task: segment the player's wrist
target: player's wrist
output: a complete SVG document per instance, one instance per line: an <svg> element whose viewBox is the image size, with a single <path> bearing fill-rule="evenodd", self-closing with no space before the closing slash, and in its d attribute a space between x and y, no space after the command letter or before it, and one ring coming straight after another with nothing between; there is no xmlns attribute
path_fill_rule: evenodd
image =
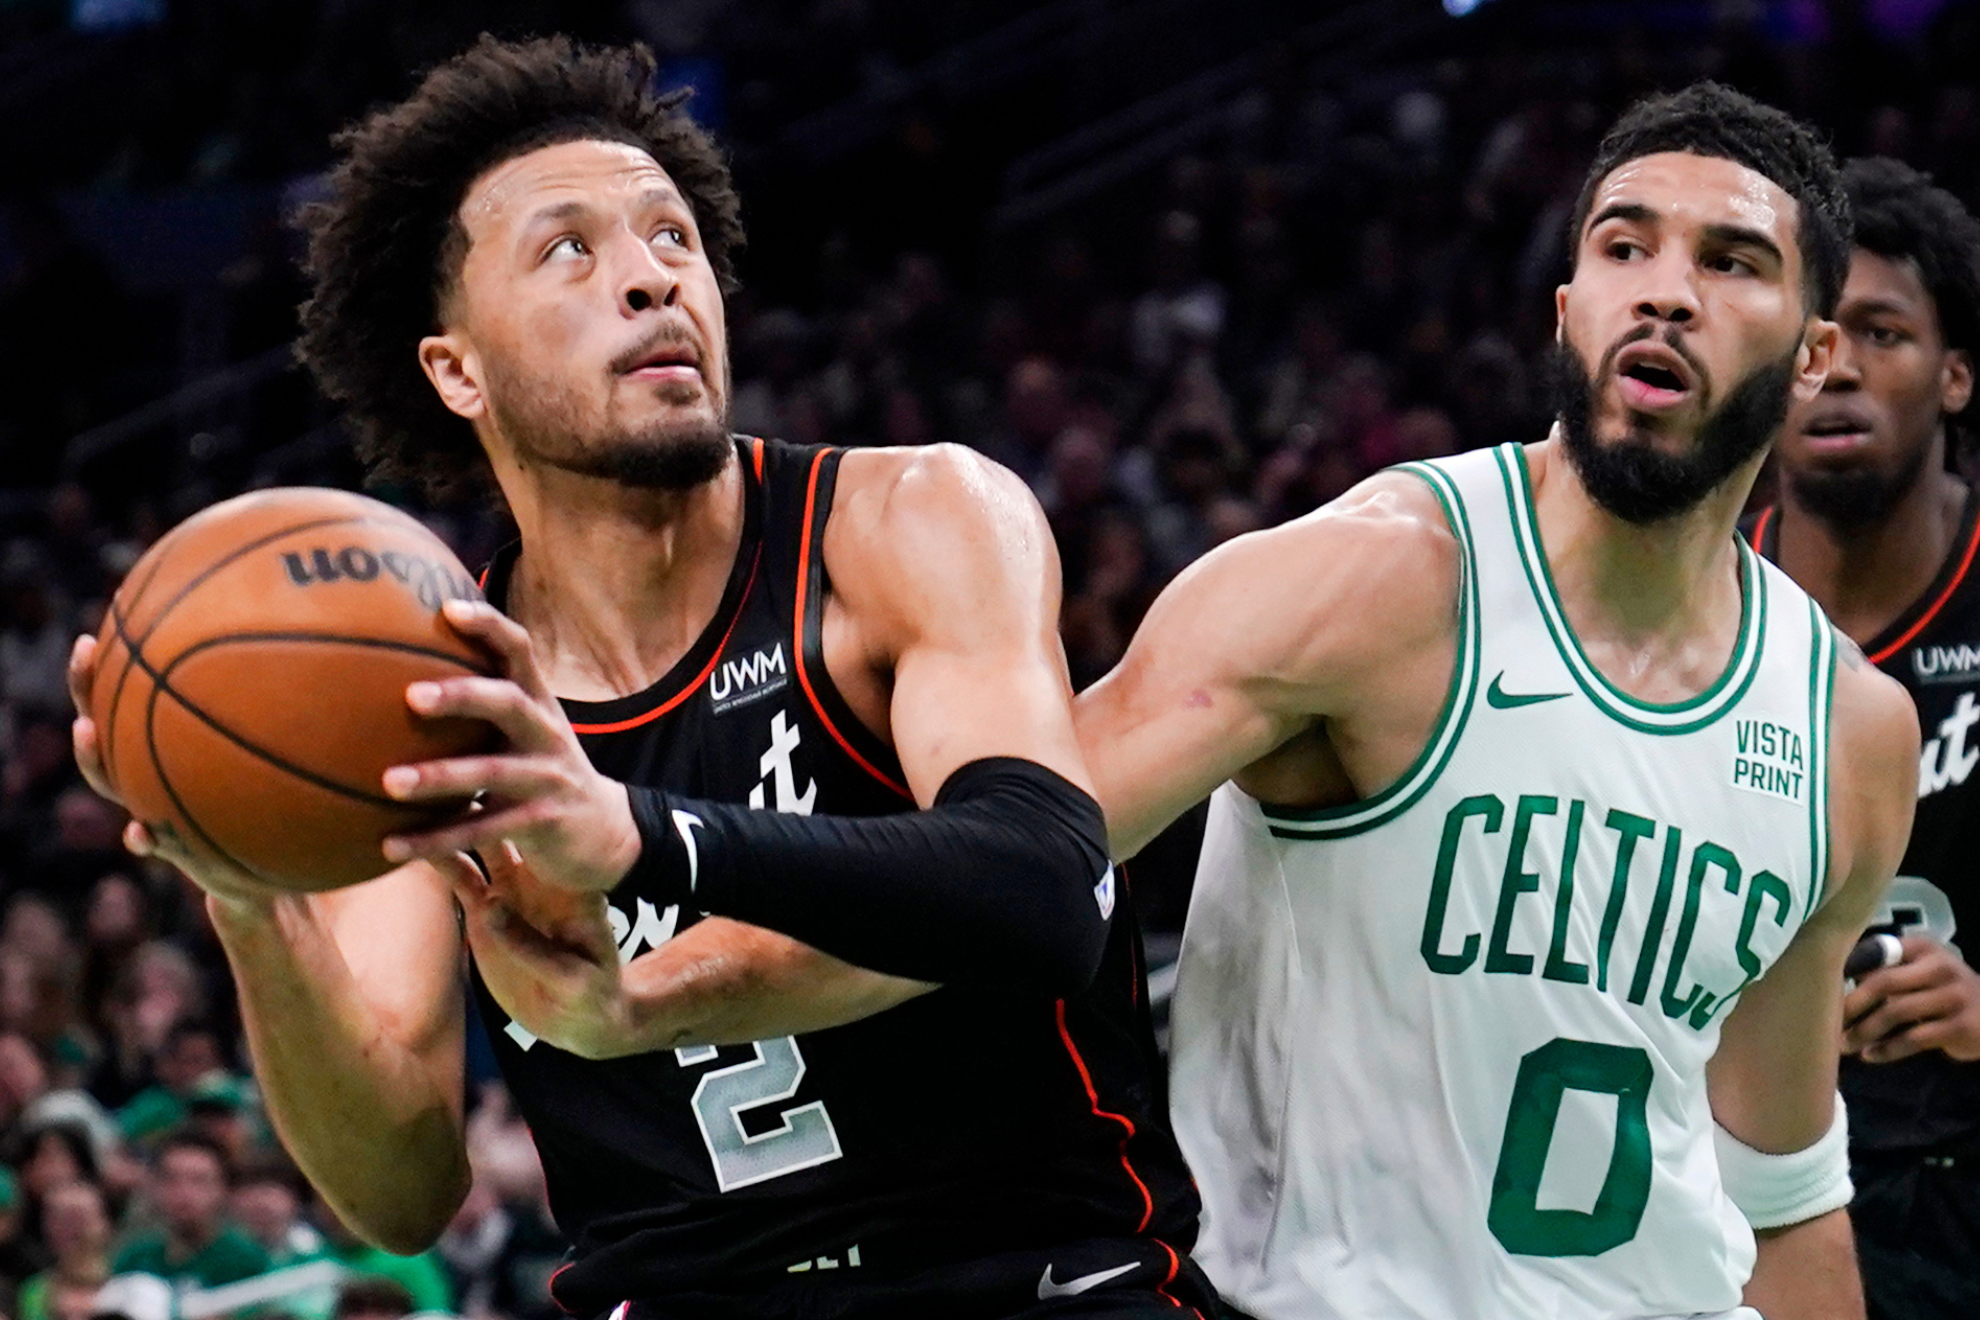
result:
<svg viewBox="0 0 1980 1320"><path fill-rule="evenodd" d="M707 861L697 837L704 834L702 819L692 812L675 808L672 796L661 790L637 785L622 785L638 848L622 879L643 894L652 894L657 902L676 903L692 898L696 882Z"/></svg>

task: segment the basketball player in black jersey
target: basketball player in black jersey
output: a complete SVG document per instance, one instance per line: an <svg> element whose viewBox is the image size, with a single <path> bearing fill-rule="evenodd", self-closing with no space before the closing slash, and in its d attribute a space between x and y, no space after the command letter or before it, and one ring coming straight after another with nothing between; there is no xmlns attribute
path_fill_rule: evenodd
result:
<svg viewBox="0 0 1980 1320"><path fill-rule="evenodd" d="M1054 553L1041 512L1015 477L962 450L833 452L730 437L723 292L741 229L722 158L672 100L654 97L650 55L486 39L338 140L345 156L314 216L303 356L361 426L363 451L379 470L445 480L490 471L520 533L486 579L489 600L448 614L504 661L504 677L412 685L416 713L486 718L507 737L499 753L392 769L382 787L407 801L478 793L479 810L385 846L391 874L330 895L291 896L134 826L130 842L170 857L203 886L236 974L259 1078L285 1142L342 1218L384 1247L410 1251L437 1236L463 1195L461 928L502 1068L542 1153L553 1208L574 1249L551 1291L574 1315L658 1320L770 1317L1170 1316L1213 1304L1188 1259L1196 1197L1160 1116L1138 950L1071 728ZM84 710L94 657L80 642L71 677ZM95 729L78 720L77 759L96 775Z"/></svg>
<svg viewBox="0 0 1980 1320"><path fill-rule="evenodd" d="M1822 393L1792 414L1779 445L1781 503L1761 513L1752 531L1758 546L1809 591L1877 666L1904 685L1917 705L1923 739L1918 806L1909 846L1876 930L1901 938L1901 962L1863 975L1848 996L1841 1086L1849 1108L1855 1227L1872 1318L1980 1316L1980 982L1958 947L1980 938L1980 661L1980 500L1948 459L1965 430L1980 347L1980 227L1957 200L1899 161L1852 161L1844 172L1856 220L1855 247L1840 307L1841 342Z"/></svg>

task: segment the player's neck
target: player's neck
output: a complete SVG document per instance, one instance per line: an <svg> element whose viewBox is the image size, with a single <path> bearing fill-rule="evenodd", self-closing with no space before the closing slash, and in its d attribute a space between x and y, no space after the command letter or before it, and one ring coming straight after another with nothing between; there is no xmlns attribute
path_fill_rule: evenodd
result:
<svg viewBox="0 0 1980 1320"><path fill-rule="evenodd" d="M687 491L634 490L610 481L557 471L532 471L509 496L522 546L505 605L530 633L539 664L557 695L580 700L605 700L642 691L664 676L697 640L717 612L729 580L745 526L744 483L739 462L732 458L713 480Z"/></svg>
<svg viewBox="0 0 1980 1320"><path fill-rule="evenodd" d="M1920 476L1881 518L1860 527L1841 528L1819 517L1796 500L1791 484L1784 482L1777 518L1777 562L1815 599L1846 634L1862 645L1884 632L1923 595L1943 565L1956 536L1969 489L1934 457L1929 457Z"/></svg>
<svg viewBox="0 0 1980 1320"><path fill-rule="evenodd" d="M1592 661L1619 687L1643 699L1672 699L1671 684L1684 688L1692 678L1702 678L1701 687L1717 677L1735 638L1743 604L1734 528L1742 504L1763 459L1754 459L1695 507L1675 517L1647 525L1633 524L1600 507L1583 486L1556 435L1528 452L1540 539L1567 621Z"/></svg>

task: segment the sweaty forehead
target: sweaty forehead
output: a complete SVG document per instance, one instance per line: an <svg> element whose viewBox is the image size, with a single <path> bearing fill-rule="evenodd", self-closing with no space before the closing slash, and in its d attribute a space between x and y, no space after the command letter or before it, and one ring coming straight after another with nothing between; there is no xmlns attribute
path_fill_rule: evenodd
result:
<svg viewBox="0 0 1980 1320"><path fill-rule="evenodd" d="M1592 197L1589 215L1591 221L1613 206L1645 207L1667 221L1696 224L1731 224L1759 231L1773 238L1787 252L1796 238L1797 203L1792 195L1764 174L1727 158L1682 152L1661 152L1624 162L1601 180Z"/></svg>
<svg viewBox="0 0 1980 1320"><path fill-rule="evenodd" d="M471 240L527 221L540 207L587 198L601 203L641 196L657 187L673 188L671 178L645 149L626 143L585 139L543 146L500 162L470 184L460 206L460 219Z"/></svg>

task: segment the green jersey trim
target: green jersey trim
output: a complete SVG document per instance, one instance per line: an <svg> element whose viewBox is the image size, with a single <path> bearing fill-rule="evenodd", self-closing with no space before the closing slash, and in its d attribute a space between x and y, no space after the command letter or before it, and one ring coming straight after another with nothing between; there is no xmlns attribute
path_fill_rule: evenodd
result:
<svg viewBox="0 0 1980 1320"><path fill-rule="evenodd" d="M1425 747L1410 768L1390 786L1368 798L1341 806L1305 809L1259 805L1272 834L1279 838L1307 840L1340 838L1370 830L1402 814L1427 791L1450 760L1476 697L1478 684L1480 629L1476 559L1470 526L1461 493L1448 475L1426 463L1407 463L1395 469L1423 479L1437 499L1461 549L1457 645L1452 679L1436 724Z"/></svg>
<svg viewBox="0 0 1980 1320"><path fill-rule="evenodd" d="M1567 621L1541 540L1524 449L1509 442L1494 451L1509 507L1515 542L1534 598L1555 646L1581 690L1603 714L1627 727L1645 733L1671 735L1691 733L1707 727L1736 706L1758 675L1769 600L1757 555L1736 535L1743 587L1740 624L1733 653L1717 679L1697 696L1672 704L1643 702L1616 688L1587 657Z"/></svg>
<svg viewBox="0 0 1980 1320"><path fill-rule="evenodd" d="M1828 798L1829 794L1831 722L1837 642L1831 625L1811 597L1808 603L1811 630L1809 699L1810 703L1810 786L1809 801L1811 850L1809 894L1803 919L1812 916L1826 895L1829 858Z"/></svg>

